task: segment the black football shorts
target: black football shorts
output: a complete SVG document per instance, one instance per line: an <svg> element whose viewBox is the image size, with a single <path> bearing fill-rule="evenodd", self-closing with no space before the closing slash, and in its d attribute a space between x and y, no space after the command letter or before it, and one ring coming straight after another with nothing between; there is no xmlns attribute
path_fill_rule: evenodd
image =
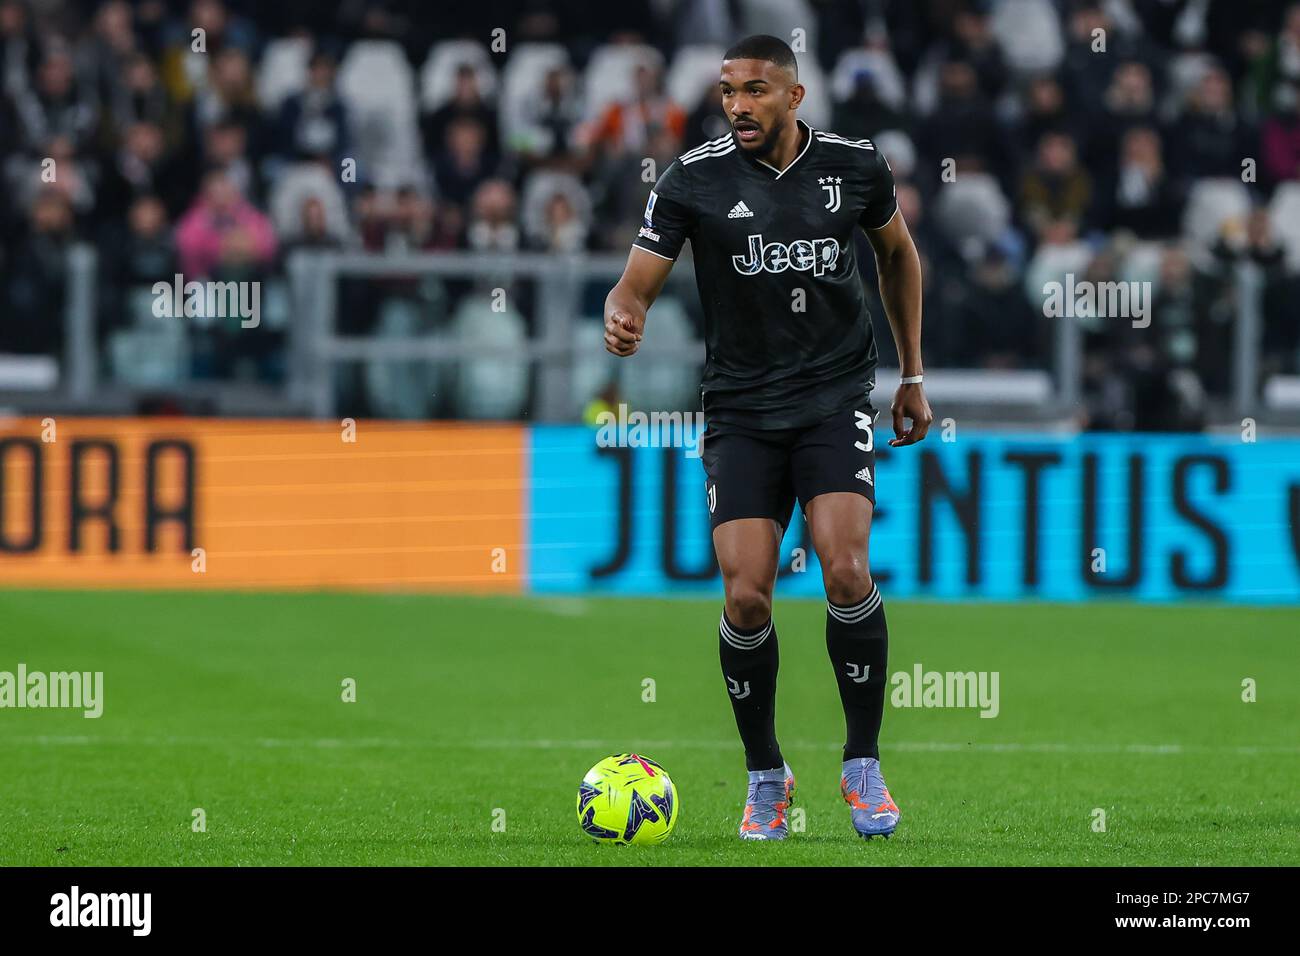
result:
<svg viewBox="0 0 1300 956"><path fill-rule="evenodd" d="M704 435L701 457L706 473L706 493L712 528L739 518L771 518L787 528L796 498L804 509L815 496L835 492L857 492L875 503L875 410L868 400L813 425L796 429L760 430L710 421Z"/></svg>

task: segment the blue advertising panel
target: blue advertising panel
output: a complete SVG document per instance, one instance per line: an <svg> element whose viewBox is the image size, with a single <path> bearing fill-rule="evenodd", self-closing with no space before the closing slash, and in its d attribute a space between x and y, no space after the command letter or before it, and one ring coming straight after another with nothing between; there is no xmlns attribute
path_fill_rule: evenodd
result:
<svg viewBox="0 0 1300 956"><path fill-rule="evenodd" d="M1300 603L1300 439L1244 441L1230 436L1009 433L964 432L948 442L936 430L923 444L904 448L878 447L877 506L871 544L872 573L892 596L962 599L1073 601L1107 597L1155 601L1196 599L1280 604ZM721 593L721 580L711 551L703 469L700 460L683 447L600 447L594 427L531 428L530 590L541 593ZM779 594L821 596L820 570L797 508L784 542Z"/></svg>

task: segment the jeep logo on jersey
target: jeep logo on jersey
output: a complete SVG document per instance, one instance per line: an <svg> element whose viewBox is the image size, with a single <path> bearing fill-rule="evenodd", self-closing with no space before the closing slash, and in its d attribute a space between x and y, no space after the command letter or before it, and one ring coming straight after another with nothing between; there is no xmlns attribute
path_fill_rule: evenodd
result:
<svg viewBox="0 0 1300 956"><path fill-rule="evenodd" d="M812 271L818 277L834 269L839 257L839 244L833 237L813 240L797 240L789 244L778 242L764 244L761 234L750 234L748 238L748 252L747 256L733 255L733 265L741 275L753 275L763 270L773 273L779 273L791 268L797 271Z"/></svg>

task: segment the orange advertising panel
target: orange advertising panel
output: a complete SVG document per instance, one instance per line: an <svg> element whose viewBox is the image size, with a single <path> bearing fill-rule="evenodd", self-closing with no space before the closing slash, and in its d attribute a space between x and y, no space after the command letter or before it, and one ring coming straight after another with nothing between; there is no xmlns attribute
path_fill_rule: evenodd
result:
<svg viewBox="0 0 1300 956"><path fill-rule="evenodd" d="M0 586L318 588L521 591L526 572L526 432L519 426L473 426L447 423L333 422L171 419L86 419L0 420Z"/></svg>

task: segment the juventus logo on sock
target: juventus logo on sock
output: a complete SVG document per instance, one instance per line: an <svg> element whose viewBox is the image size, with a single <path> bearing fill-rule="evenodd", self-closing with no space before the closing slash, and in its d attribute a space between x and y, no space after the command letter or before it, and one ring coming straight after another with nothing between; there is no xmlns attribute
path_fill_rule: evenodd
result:
<svg viewBox="0 0 1300 956"><path fill-rule="evenodd" d="M742 700L750 695L750 681L744 681L742 690L740 682L727 676L727 681L730 695L737 700Z"/></svg>
<svg viewBox="0 0 1300 956"><path fill-rule="evenodd" d="M888 640L887 625L880 592L873 585L866 597L848 606L827 602L826 627L827 650L835 671L845 716L846 732L844 759L878 757L878 740L882 717L887 678Z"/></svg>
<svg viewBox="0 0 1300 956"><path fill-rule="evenodd" d="M782 759L776 737L774 721L776 681L779 664L778 641L773 621L769 618L763 625L749 630L737 629L723 612L719 625L719 653L722 673L726 682L730 703L745 750L748 769L752 770L782 765Z"/></svg>

